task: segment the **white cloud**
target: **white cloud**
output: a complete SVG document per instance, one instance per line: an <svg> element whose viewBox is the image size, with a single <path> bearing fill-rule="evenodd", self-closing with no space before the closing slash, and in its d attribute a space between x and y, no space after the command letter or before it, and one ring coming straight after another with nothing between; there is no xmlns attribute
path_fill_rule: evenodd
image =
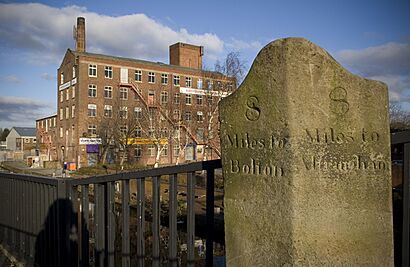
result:
<svg viewBox="0 0 410 267"><path fill-rule="evenodd" d="M29 98L9 96L0 96L0 123L1 127L24 126L34 125L35 120L44 115L50 113L51 108L50 105L44 102L35 100Z"/></svg>
<svg viewBox="0 0 410 267"><path fill-rule="evenodd" d="M15 75L5 75L0 77L0 81L11 83L20 83L23 81L20 79Z"/></svg>
<svg viewBox="0 0 410 267"><path fill-rule="evenodd" d="M365 76L371 76L383 74L404 75L410 73L410 42L406 43L399 43L391 42L379 46L371 47L359 50L344 50L337 53L337 57L340 61L354 70Z"/></svg>
<svg viewBox="0 0 410 267"><path fill-rule="evenodd" d="M234 51L249 50L259 51L262 47L261 43L257 41L247 42L233 38L232 37L230 41L226 43L226 47L231 50Z"/></svg>
<svg viewBox="0 0 410 267"><path fill-rule="evenodd" d="M337 53L336 56L339 61L353 72L368 78L382 81L388 84L390 100L394 102L410 102L410 98L407 94L410 89L410 41L406 43L399 43L391 42L379 46L371 47L359 50L344 50Z"/></svg>
<svg viewBox="0 0 410 267"><path fill-rule="evenodd" d="M45 80L52 81L56 79L55 75L52 75L48 73L42 73L40 76L41 78Z"/></svg>
<svg viewBox="0 0 410 267"><path fill-rule="evenodd" d="M86 37L87 51L129 57L154 60L167 60L169 45L178 42L186 42L205 46L206 56L214 59L224 51L224 42L214 33L193 34L184 29L175 30L143 14L134 14L115 17L103 15L88 11L84 8L76 6L69 6L62 8L56 8L41 4L31 3L29 4L0 4L0 47L19 51L25 54L30 63L59 63L67 47L74 47L74 41L72 37L72 29L78 15L86 18Z"/></svg>

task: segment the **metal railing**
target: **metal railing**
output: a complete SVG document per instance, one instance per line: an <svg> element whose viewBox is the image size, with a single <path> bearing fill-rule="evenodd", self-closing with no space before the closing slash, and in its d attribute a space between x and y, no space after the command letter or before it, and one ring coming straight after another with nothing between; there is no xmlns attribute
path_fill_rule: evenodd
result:
<svg viewBox="0 0 410 267"><path fill-rule="evenodd" d="M145 207L147 196L145 188L145 181L151 180L152 185L151 192L152 210L151 221L152 245L151 252L152 266L161 266L160 250L161 202L160 182L161 176L168 176L168 220L169 236L167 241L168 259L169 266L177 266L178 261L177 248L178 231L177 226L177 217L178 201L177 197L178 177L182 174L186 175L186 237L187 249L186 258L187 266L195 266L195 190L196 178L195 171L206 171L206 266L213 266L214 218L214 185L215 169L221 168L221 160L212 160L181 165L78 179L39 177L4 173L0 173L0 242L15 255L29 264L36 264L40 266L113 266L117 265L130 266L133 255L130 248L130 239L136 237L136 260L138 266L143 266L146 258L146 220ZM136 181L135 203L136 217L130 215L131 202L130 181ZM130 233L131 217L136 219L136 236ZM121 182L121 194L116 194L114 185ZM94 214L89 213L90 202L95 205Z"/></svg>
<svg viewBox="0 0 410 267"><path fill-rule="evenodd" d="M395 259L395 266L410 267L410 131L393 133L391 136L391 141L392 149L398 148L402 154L398 157L402 163L402 177L401 190L397 190L396 192L401 199L394 213L395 220L397 225L393 225L397 233L395 236L395 248L396 252ZM394 150L392 154L394 155Z"/></svg>

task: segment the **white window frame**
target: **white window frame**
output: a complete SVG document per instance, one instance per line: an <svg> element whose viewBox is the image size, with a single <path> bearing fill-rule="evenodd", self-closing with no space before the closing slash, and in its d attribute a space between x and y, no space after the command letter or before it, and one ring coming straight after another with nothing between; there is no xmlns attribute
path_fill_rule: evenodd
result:
<svg viewBox="0 0 410 267"><path fill-rule="evenodd" d="M94 124L89 124L87 129L89 130L87 132L89 136L96 136L97 132L97 126Z"/></svg>
<svg viewBox="0 0 410 267"><path fill-rule="evenodd" d="M126 106L121 106L119 110L119 118L122 119L127 119L128 117L128 107Z"/></svg>
<svg viewBox="0 0 410 267"><path fill-rule="evenodd" d="M197 111L197 122L203 122L204 120L203 112L201 111Z"/></svg>
<svg viewBox="0 0 410 267"><path fill-rule="evenodd" d="M180 86L180 76L178 75L174 75L173 80L173 85L176 86Z"/></svg>
<svg viewBox="0 0 410 267"><path fill-rule="evenodd" d="M192 77L186 77L185 79L186 83L186 87L190 87L188 88L192 87Z"/></svg>
<svg viewBox="0 0 410 267"><path fill-rule="evenodd" d="M148 72L148 83L153 83L151 84L155 83L155 72Z"/></svg>
<svg viewBox="0 0 410 267"><path fill-rule="evenodd" d="M137 119L141 119L142 117L142 108L140 107L135 107L134 110L135 118Z"/></svg>
<svg viewBox="0 0 410 267"><path fill-rule="evenodd" d="M121 87L120 90L120 100L127 100L128 98L128 88Z"/></svg>
<svg viewBox="0 0 410 267"><path fill-rule="evenodd" d="M105 66L104 73L105 78L112 79L113 77L113 70L112 66Z"/></svg>
<svg viewBox="0 0 410 267"><path fill-rule="evenodd" d="M192 94L186 94L185 97L185 104L188 105L192 105Z"/></svg>
<svg viewBox="0 0 410 267"><path fill-rule="evenodd" d="M135 70L135 76L134 78L136 82L142 82L142 70Z"/></svg>
<svg viewBox="0 0 410 267"><path fill-rule="evenodd" d="M95 104L88 104L88 108L87 111L88 109L87 113L88 117L96 117L97 115L97 105Z"/></svg>
<svg viewBox="0 0 410 267"><path fill-rule="evenodd" d="M93 98L97 97L97 86L94 84L89 84L88 87L88 97L92 97Z"/></svg>
<svg viewBox="0 0 410 267"><path fill-rule="evenodd" d="M112 118L112 105L104 105L104 117L107 118Z"/></svg>
<svg viewBox="0 0 410 267"><path fill-rule="evenodd" d="M199 105L203 105L203 96L201 95L196 95L196 101L197 99L196 104Z"/></svg>
<svg viewBox="0 0 410 267"><path fill-rule="evenodd" d="M113 94L112 86L104 86L104 98L108 99L112 99L112 92Z"/></svg>
<svg viewBox="0 0 410 267"><path fill-rule="evenodd" d="M75 116L75 105L72 105L71 110L71 117L74 118Z"/></svg>
<svg viewBox="0 0 410 267"><path fill-rule="evenodd" d="M91 77L97 77L97 65L95 64L89 64L88 71L88 76Z"/></svg>
<svg viewBox="0 0 410 267"><path fill-rule="evenodd" d="M164 73L162 73L161 76L161 84L166 85L168 84L168 74Z"/></svg>
<svg viewBox="0 0 410 267"><path fill-rule="evenodd" d="M163 104L167 104L168 102L168 97L169 99L168 92L166 91L162 91L160 95L160 103Z"/></svg>

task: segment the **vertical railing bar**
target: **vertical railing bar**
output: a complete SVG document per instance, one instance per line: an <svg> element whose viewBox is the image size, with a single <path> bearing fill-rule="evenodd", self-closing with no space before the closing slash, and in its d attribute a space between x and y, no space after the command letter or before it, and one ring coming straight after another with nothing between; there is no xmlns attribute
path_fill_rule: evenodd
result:
<svg viewBox="0 0 410 267"><path fill-rule="evenodd" d="M23 229L25 234L24 243L25 243L24 250L24 258L26 261L29 257L29 250L30 252L29 245L29 233L28 235L29 229L29 203L29 182L25 181L24 182L24 229Z"/></svg>
<svg viewBox="0 0 410 267"><path fill-rule="evenodd" d="M107 224L106 230L107 232L106 237L107 235L106 241L107 239L107 248L108 266L110 267L114 267L115 261L115 246L114 248L115 236L116 233L115 228L115 204L114 193L115 195L114 188L114 182L109 182L108 181L106 190L107 190L106 208Z"/></svg>
<svg viewBox="0 0 410 267"><path fill-rule="evenodd" d="M211 169L207 170L206 203L206 230L207 228L206 235L206 267L213 267L213 253L214 231L214 180L215 170Z"/></svg>
<svg viewBox="0 0 410 267"><path fill-rule="evenodd" d="M195 237L195 173L189 172L187 175L187 266L195 266L195 249L194 245Z"/></svg>
<svg viewBox="0 0 410 267"><path fill-rule="evenodd" d="M409 253L410 245L410 143L404 143L403 168L403 207L402 242L402 267L406 267L410 266L410 257Z"/></svg>
<svg viewBox="0 0 410 267"><path fill-rule="evenodd" d="M153 261L152 266L157 267L161 266L160 265L160 236L159 238L160 232L160 178L159 176L156 176L152 177L152 227L153 241L152 254Z"/></svg>
<svg viewBox="0 0 410 267"><path fill-rule="evenodd" d="M30 222L31 222L29 226L30 232L29 230L30 240L30 257L29 262L32 263L34 258L35 240L34 233L35 235L36 219L35 209L36 197L35 195L36 191L36 183L32 182L28 185L30 185L30 199L29 203L30 209Z"/></svg>
<svg viewBox="0 0 410 267"><path fill-rule="evenodd" d="M15 190L16 186L16 180L14 179L12 179L11 188L10 193L11 191L11 199L12 197L11 205L10 205L12 213L12 217L10 218L12 222L13 223L9 225L12 227L12 235L11 244L10 248L14 251L15 251L16 245L16 237L17 235L15 227L16 223L16 194Z"/></svg>
<svg viewBox="0 0 410 267"><path fill-rule="evenodd" d="M52 249L59 249L57 248L53 248L53 241L58 239L57 238L57 220L56 216L50 216L49 220L51 225L49 234L49 238L48 240L50 251L52 251ZM57 214L57 209L58 191L58 187L56 186L52 186L50 192L50 204L49 202L50 207L49 211L51 214ZM54 253L53 255L48 255L48 257L51 257L50 262L51 262L51 266L55 266L58 265L58 259L57 261L58 253Z"/></svg>
<svg viewBox="0 0 410 267"><path fill-rule="evenodd" d="M80 262L81 266L89 266L89 211L89 185L82 185L81 190L81 257Z"/></svg>
<svg viewBox="0 0 410 267"><path fill-rule="evenodd" d="M129 234L130 220L130 209L129 207L130 197L129 180L123 180L122 183L122 267L129 267L130 265L130 238Z"/></svg>
<svg viewBox="0 0 410 267"><path fill-rule="evenodd" d="M145 178L141 178L137 180L137 266L141 267L144 266L145 250L145 240L144 236L145 230Z"/></svg>
<svg viewBox="0 0 410 267"><path fill-rule="evenodd" d="M169 242L168 240L169 248L169 266L176 267L177 265L177 174L170 174L169 177Z"/></svg>
<svg viewBox="0 0 410 267"><path fill-rule="evenodd" d="M96 220L95 227L95 250L96 266L106 266L106 262L105 229L105 213L104 213L106 188L105 184L95 184L95 193L96 197L95 204L95 212L96 210L95 219Z"/></svg>
<svg viewBox="0 0 410 267"><path fill-rule="evenodd" d="M47 252L50 252L50 245L48 241L49 235L49 224L48 226L46 221L48 218L48 214L50 205L49 204L49 187L47 184L43 184L43 192L44 196L43 201L43 208L42 225L41 225L44 231L44 235L45 245L44 251L42 255L43 258L46 266L50 266L51 265L49 255L48 257Z"/></svg>

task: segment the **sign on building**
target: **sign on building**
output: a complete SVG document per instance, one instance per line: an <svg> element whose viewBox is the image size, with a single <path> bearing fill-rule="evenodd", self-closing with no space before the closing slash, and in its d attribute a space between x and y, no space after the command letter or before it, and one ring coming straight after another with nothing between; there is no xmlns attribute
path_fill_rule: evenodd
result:
<svg viewBox="0 0 410 267"><path fill-rule="evenodd" d="M79 144L82 145L98 144L102 144L102 139L100 138L79 138Z"/></svg>

